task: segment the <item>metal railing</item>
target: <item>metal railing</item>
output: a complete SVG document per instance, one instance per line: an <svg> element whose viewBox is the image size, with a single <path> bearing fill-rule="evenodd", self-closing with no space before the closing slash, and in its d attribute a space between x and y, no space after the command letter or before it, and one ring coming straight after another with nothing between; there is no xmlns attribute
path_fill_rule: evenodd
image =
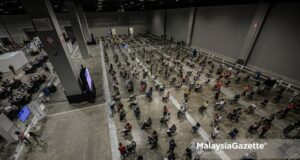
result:
<svg viewBox="0 0 300 160"><path fill-rule="evenodd" d="M198 53L199 53L215 61L222 63L226 65L240 70L249 73L247 74L255 75L258 70L251 68L247 66L241 65L236 63L217 56L212 54L210 54L204 51L197 49ZM300 90L300 86L297 85L287 81L266 73L264 72L259 72L261 73L261 77L262 79L266 79L271 78L279 80L278 84L283 87L287 89L285 90L292 93L298 92L298 94ZM191 53L193 50L194 49L188 46L180 46L182 47Z"/></svg>

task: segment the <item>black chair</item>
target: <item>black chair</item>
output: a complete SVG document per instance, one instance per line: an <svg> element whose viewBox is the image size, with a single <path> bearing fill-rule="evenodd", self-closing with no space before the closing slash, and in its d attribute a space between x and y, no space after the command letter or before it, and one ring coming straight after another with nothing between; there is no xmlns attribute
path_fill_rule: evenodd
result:
<svg viewBox="0 0 300 160"><path fill-rule="evenodd" d="M233 139L235 139L239 132L239 130L235 128L230 132L229 131L229 136Z"/></svg>
<svg viewBox="0 0 300 160"><path fill-rule="evenodd" d="M201 126L200 123L197 122L193 127L192 125L192 129L194 133L196 133L200 127Z"/></svg>

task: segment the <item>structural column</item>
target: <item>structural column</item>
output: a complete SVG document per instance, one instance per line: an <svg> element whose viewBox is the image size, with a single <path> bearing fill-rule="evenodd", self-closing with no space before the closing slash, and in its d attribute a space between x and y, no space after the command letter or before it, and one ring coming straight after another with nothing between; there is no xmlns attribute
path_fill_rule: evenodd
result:
<svg viewBox="0 0 300 160"><path fill-rule="evenodd" d="M189 17L187 34L186 44L190 46L191 44L193 34L194 26L195 19L196 15L196 12L197 8L196 7L192 7L194 8L191 8Z"/></svg>
<svg viewBox="0 0 300 160"><path fill-rule="evenodd" d="M80 20L75 3L71 0L66 0L65 3L66 8L68 13L67 12L69 19L70 19L74 34L77 41L82 58L84 58L84 59L89 57L89 51L86 43L86 39L84 34Z"/></svg>
<svg viewBox="0 0 300 160"><path fill-rule="evenodd" d="M90 41L91 40L91 36L88 25L84 11L81 4L78 4L77 8L78 14L82 28L83 33L86 41Z"/></svg>
<svg viewBox="0 0 300 160"><path fill-rule="evenodd" d="M64 91L70 103L71 102L77 102L81 97L81 89L78 82L78 77L79 71L75 71L75 65L73 61L70 56L70 53L67 47L67 45L64 39L58 22L50 2L50 0L22 0L25 9L27 13L32 21L34 27L43 45L43 48L48 54L49 59L53 66L55 71L59 78L61 83L64 88Z"/></svg>
<svg viewBox="0 0 300 160"><path fill-rule="evenodd" d="M246 65L249 59L253 48L258 37L267 13L269 9L270 5L269 3L261 3L257 8L249 29L243 45L240 53L239 60L239 61L243 62L244 65Z"/></svg>

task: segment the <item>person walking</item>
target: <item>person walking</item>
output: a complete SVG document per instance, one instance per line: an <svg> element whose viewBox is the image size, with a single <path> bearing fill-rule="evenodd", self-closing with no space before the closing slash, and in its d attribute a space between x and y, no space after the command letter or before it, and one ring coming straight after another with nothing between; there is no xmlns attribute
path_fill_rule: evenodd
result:
<svg viewBox="0 0 300 160"><path fill-rule="evenodd" d="M113 100L109 102L109 106L111 110L111 116L114 117L115 112L116 114L115 105L115 100L114 102Z"/></svg>

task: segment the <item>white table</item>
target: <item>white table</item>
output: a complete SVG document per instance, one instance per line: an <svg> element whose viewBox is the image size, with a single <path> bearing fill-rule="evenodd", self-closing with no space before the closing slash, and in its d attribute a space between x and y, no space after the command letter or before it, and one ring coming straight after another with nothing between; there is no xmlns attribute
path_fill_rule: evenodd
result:
<svg viewBox="0 0 300 160"><path fill-rule="evenodd" d="M23 52L24 51L18 50L20 51L10 52L6 53L2 55L0 55L0 71L3 72L10 72L10 71L8 67L10 65L12 65L16 71L28 63L28 61L26 57Z"/></svg>

